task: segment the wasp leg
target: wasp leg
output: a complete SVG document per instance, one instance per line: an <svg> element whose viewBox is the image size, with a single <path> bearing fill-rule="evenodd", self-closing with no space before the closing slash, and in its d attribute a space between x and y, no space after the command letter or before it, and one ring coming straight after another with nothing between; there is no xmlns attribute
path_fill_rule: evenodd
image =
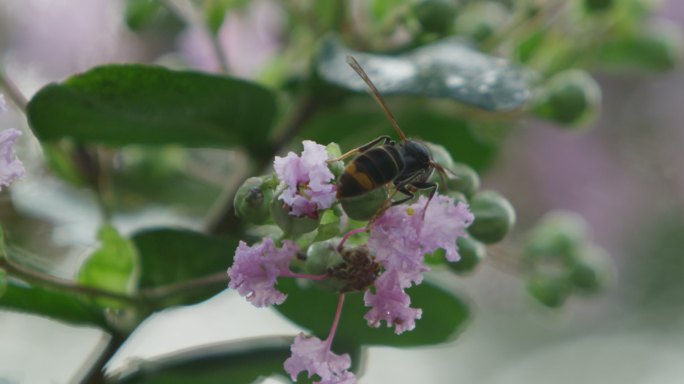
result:
<svg viewBox="0 0 684 384"><path fill-rule="evenodd" d="M430 192L428 196L428 200L425 205L422 212L422 219L424 220L426 211L428 206L435 194L438 188L438 183L432 182L416 182L406 185L398 186L397 190L408 196L408 197L392 202L392 206L400 204L409 200L414 197L414 192L418 190L426 190L430 189Z"/></svg>
<svg viewBox="0 0 684 384"><path fill-rule="evenodd" d="M382 142L382 145L386 145L392 143L392 137L385 135L383 135L362 146L353 149L349 151L337 158L328 160L326 162L330 163L343 160L358 153L364 152L376 146Z"/></svg>

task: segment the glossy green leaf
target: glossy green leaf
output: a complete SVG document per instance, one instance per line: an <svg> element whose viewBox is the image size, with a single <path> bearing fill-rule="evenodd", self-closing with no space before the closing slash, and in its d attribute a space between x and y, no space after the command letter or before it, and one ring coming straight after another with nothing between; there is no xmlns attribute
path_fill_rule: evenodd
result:
<svg viewBox="0 0 684 384"><path fill-rule="evenodd" d="M131 373L115 382L126 383L151 384L155 383L166 384L184 384L190 382L194 384L245 384L252 383L260 377L267 377L274 373L286 375L283 366L284 361L289 357L292 338L286 337L269 337L261 339L247 340L243 342L226 342L203 346L166 355L162 359L150 360L137 360Z"/></svg>
<svg viewBox="0 0 684 384"><path fill-rule="evenodd" d="M42 141L52 141L67 137L80 142L89 142L115 146L131 144L177 144L200 147L227 147L243 144L252 149L258 149L263 147L275 115L275 99L271 92L255 84L231 78L186 71L174 71L161 67L138 65L108 65L74 76L59 84L50 84L43 88L33 97L28 106L29 121L34 131Z"/></svg>
<svg viewBox="0 0 684 384"><path fill-rule="evenodd" d="M450 98L471 106L493 111L504 111L517 109L525 105L531 95L532 76L530 72L507 63L504 59L493 57L477 51L462 41L454 39L444 39L400 55L394 56L358 52L345 47L335 38L328 38L323 41L317 60L317 70L321 77L329 82L354 91L365 92L367 87L360 77L346 64L346 56L350 55L355 57L383 95L398 94L407 94L443 98Z"/></svg>
<svg viewBox="0 0 684 384"><path fill-rule="evenodd" d="M171 284L181 283L193 279L200 278L218 273L224 273L231 264L238 241L234 239L219 238L184 229L158 228L139 232L133 235L132 240L140 253L141 267L140 288L153 288ZM190 304L202 301L218 293L227 287L227 276L225 282L203 287L199 289L188 290L180 295L169 298L163 305L180 304Z"/></svg>
<svg viewBox="0 0 684 384"><path fill-rule="evenodd" d="M468 308L461 300L449 293L431 284L424 283L406 290L411 298L411 307L423 309L422 318L416 322L416 329L397 335L383 323L380 328L370 328L363 317L370 309L363 305L363 293L352 293L347 295L336 335L335 341L343 344L362 345L411 346L429 345L446 341L462 330L468 317ZM283 315L298 325L310 330L319 337L327 336L336 310L338 295L322 291L314 287L299 287L293 279L281 279L276 287L289 295L283 304L274 307Z"/></svg>
<svg viewBox="0 0 684 384"><path fill-rule="evenodd" d="M122 237L115 228L108 224L99 229L98 238L101 244L100 248L87 259L79 271L77 281L82 284L116 293L129 294L135 291L139 274L139 261L137 252L131 241ZM122 303L106 299L97 299L100 305L108 307L119 307Z"/></svg>
<svg viewBox="0 0 684 384"><path fill-rule="evenodd" d="M8 279L5 294L0 296L0 307L47 317L76 324L91 324L109 328L103 312L100 307L91 302L85 301L73 294L64 293L47 288L29 285L12 279Z"/></svg>

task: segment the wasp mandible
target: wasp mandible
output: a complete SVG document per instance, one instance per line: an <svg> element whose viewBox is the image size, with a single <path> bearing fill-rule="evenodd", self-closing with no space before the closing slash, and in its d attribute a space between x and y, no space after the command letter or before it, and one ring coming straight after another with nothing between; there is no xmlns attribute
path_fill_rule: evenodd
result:
<svg viewBox="0 0 684 384"><path fill-rule="evenodd" d="M438 184L429 180L434 170L438 171L443 180L445 176L445 168L435 162L429 149L425 144L407 138L377 89L366 73L353 57L347 56L346 61L363 80L369 88L371 94L381 107L400 138L400 142L396 142L389 136L381 136L364 145L349 151L333 161L339 161L354 155L359 154L346 167L337 184L337 199L343 199L359 196L391 183L395 186L395 193L400 192L406 196L393 201L391 195L385 205L391 201L391 205L397 205L412 199L416 190L430 190L428 204L436 192Z"/></svg>

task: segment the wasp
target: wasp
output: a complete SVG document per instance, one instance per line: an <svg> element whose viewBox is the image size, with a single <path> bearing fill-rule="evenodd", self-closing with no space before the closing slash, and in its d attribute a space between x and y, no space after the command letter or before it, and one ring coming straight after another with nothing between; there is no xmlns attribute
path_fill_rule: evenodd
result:
<svg viewBox="0 0 684 384"><path fill-rule="evenodd" d="M384 205L397 205L412 199L417 190L430 190L428 204L438 188L438 184L429 180L434 170L438 171L444 181L445 168L434 161L430 150L425 144L408 138L404 133L393 114L387 106L379 92L364 70L353 57L347 56L346 61L363 80L367 85L371 94L378 103L398 135L400 140L396 142L389 136L381 136L364 145L349 151L333 161L342 160L352 156L357 155L345 168L337 184L337 199L343 199L359 196L376 189L392 183L395 190ZM395 192L401 193L405 196L392 201Z"/></svg>

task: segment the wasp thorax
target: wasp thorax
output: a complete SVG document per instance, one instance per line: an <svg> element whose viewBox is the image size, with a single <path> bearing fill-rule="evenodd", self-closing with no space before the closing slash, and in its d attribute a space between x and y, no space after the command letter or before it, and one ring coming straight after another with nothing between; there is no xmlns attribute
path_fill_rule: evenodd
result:
<svg viewBox="0 0 684 384"><path fill-rule="evenodd" d="M375 281L380 271L380 265L375 261L367 247L356 247L354 248L346 248L342 250L341 255L344 262L330 268L328 272L333 278L343 281L344 283L341 292L361 291L372 285Z"/></svg>

